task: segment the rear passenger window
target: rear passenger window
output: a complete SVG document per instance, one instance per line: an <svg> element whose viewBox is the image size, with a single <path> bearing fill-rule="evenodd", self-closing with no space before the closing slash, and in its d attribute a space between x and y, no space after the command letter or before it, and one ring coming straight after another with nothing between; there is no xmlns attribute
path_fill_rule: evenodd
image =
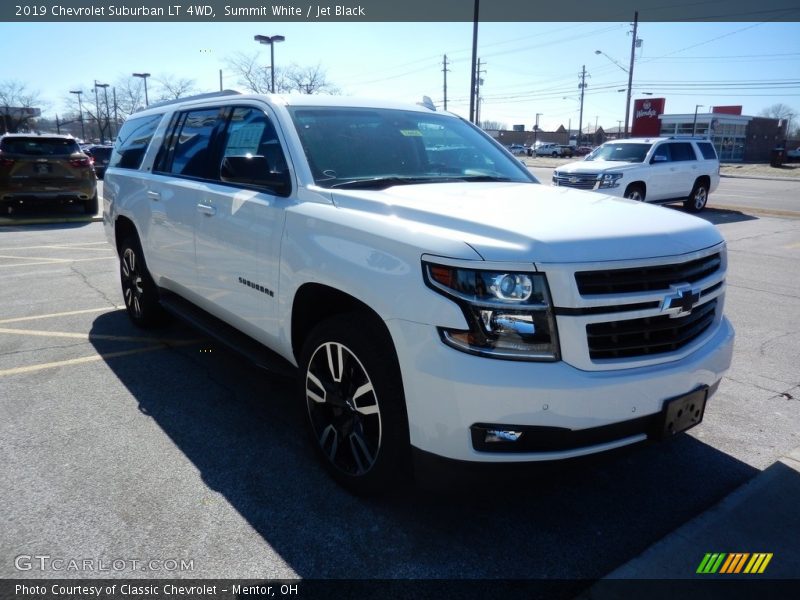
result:
<svg viewBox="0 0 800 600"><path fill-rule="evenodd" d="M161 114L129 119L124 124L118 133L117 138L108 166L113 167L132 169L139 169L150 141L163 115Z"/></svg>
<svg viewBox="0 0 800 600"><path fill-rule="evenodd" d="M173 174L194 177L216 179L216 175L210 167L211 163L212 139L217 125L220 112L219 108L213 108L187 112L178 123L179 130L172 139L172 157L171 164L167 170Z"/></svg>
<svg viewBox="0 0 800 600"><path fill-rule="evenodd" d="M685 142L681 142L679 143L674 143L668 144L671 153L672 161L693 161L697 159L691 143Z"/></svg>
<svg viewBox="0 0 800 600"><path fill-rule="evenodd" d="M698 142L697 145L701 152L704 159L711 160L716 160L717 156L713 145L709 142Z"/></svg>

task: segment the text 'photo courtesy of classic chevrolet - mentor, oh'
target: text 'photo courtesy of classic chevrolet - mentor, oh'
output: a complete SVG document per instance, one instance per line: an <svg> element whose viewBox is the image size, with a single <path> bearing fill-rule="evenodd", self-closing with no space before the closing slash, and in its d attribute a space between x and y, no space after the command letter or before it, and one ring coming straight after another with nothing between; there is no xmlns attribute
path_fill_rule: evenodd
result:
<svg viewBox="0 0 800 600"><path fill-rule="evenodd" d="M541 185L517 158L469 122L423 101L420 105L312 95L264 96L222 92L154 106L132 115L121 128L105 175L104 226L119 256L122 294L130 319L140 327L158 326L165 312L178 314L248 355L260 366L297 376L297 393L313 446L330 474L345 487L359 493L379 492L406 482L419 464L535 462L565 459L675 435L701 422L707 404L731 362L734 333L723 313L727 262L725 242L712 224L682 212L581 190Z"/></svg>

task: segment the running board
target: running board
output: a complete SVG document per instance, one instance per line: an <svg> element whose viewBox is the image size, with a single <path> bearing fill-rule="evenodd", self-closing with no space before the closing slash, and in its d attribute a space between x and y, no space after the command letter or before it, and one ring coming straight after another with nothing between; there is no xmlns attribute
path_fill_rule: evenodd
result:
<svg viewBox="0 0 800 600"><path fill-rule="evenodd" d="M232 350L242 355L258 367L274 375L294 379L297 375L297 368L285 359L248 336L181 297L167 290L160 289L160 302L165 310L196 328Z"/></svg>

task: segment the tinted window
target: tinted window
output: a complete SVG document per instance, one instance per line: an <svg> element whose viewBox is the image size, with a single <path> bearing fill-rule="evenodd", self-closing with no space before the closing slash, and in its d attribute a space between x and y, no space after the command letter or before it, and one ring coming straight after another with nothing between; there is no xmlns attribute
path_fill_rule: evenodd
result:
<svg viewBox="0 0 800 600"><path fill-rule="evenodd" d="M15 137L13 138L3 138L0 144L0 150L6 153L11 154L34 156L45 156L68 155L81 151L76 141L71 139L38 137Z"/></svg>
<svg viewBox="0 0 800 600"><path fill-rule="evenodd" d="M716 160L717 156L713 145L709 142L699 142L697 145L701 152L704 159Z"/></svg>
<svg viewBox="0 0 800 600"><path fill-rule="evenodd" d="M223 157L252 155L266 157L271 172L282 172L288 168L276 131L272 123L263 111L247 107L238 107L233 111L226 134Z"/></svg>
<svg viewBox="0 0 800 600"><path fill-rule="evenodd" d="M673 161L692 161L697 160L691 143L685 142L681 142L677 143L667 144L669 145Z"/></svg>
<svg viewBox="0 0 800 600"><path fill-rule="evenodd" d="M660 144L654 151L651 163L668 161L672 161L671 150L671 146L668 144Z"/></svg>
<svg viewBox="0 0 800 600"><path fill-rule="evenodd" d="M115 167L131 169L138 169L141 165L144 155L152 137L163 115L151 115L151 116L135 118L127 120L118 133L116 143L113 149L109 163L109 167Z"/></svg>
<svg viewBox="0 0 800 600"><path fill-rule="evenodd" d="M189 111L179 123L179 131L173 139L174 151L169 172L180 175L208 178L216 178L216 174L212 174L210 167L212 136L217 125L220 111L216 108Z"/></svg>

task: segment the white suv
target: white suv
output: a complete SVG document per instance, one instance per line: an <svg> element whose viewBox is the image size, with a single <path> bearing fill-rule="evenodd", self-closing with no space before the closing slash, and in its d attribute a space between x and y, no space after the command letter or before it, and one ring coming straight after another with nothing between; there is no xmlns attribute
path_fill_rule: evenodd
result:
<svg viewBox="0 0 800 600"><path fill-rule="evenodd" d="M596 191L640 201L659 203L683 202L686 209L697 213L706 206L709 194L718 187L720 164L713 144L707 138L677 138L638 138L610 141L598 147L582 161L570 163L554 170L552 181L553 185Z"/></svg>
<svg viewBox="0 0 800 600"><path fill-rule="evenodd" d="M297 375L298 396L316 452L331 474L348 488L365 493L395 485L420 462L502 463L566 459L678 433L700 422L706 404L730 365L734 333L723 313L727 260L724 240L712 224L683 213L538 184L527 168L481 130L457 116L422 106L311 95L265 96L228 94L172 102L133 114L120 130L105 179L104 226L119 255L122 294L131 321L142 327L157 325L164 309L187 318L268 368Z"/></svg>

